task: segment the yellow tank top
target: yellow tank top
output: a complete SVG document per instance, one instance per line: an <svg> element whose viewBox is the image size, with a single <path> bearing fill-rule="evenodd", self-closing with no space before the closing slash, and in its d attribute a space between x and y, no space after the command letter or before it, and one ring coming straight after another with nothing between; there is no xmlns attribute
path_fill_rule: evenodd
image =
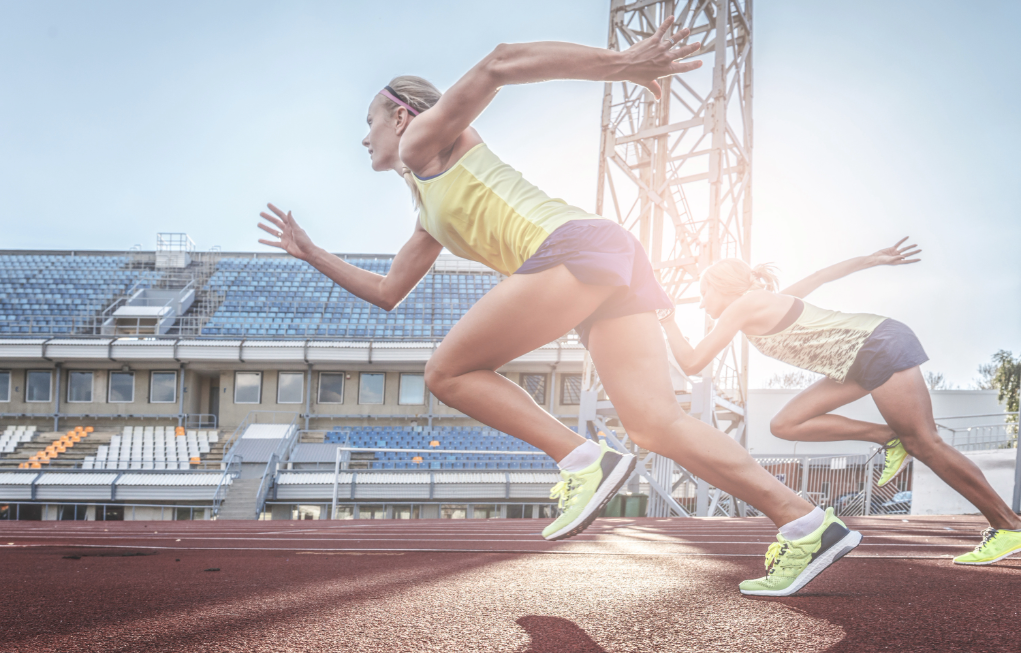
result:
<svg viewBox="0 0 1021 653"><path fill-rule="evenodd" d="M496 157L483 142L469 150L452 168L434 177L414 180L422 197L419 220L423 228L454 255L479 262L505 275L511 275L531 256L554 230L571 220L599 218L561 200L552 198L524 179L522 175Z"/></svg>
<svg viewBox="0 0 1021 653"><path fill-rule="evenodd" d="M822 374L843 383L859 351L874 330L887 318L873 314L857 313L850 314L816 307L805 302L801 315L789 326L774 334L757 336L747 335L748 341L763 354L801 368Z"/></svg>

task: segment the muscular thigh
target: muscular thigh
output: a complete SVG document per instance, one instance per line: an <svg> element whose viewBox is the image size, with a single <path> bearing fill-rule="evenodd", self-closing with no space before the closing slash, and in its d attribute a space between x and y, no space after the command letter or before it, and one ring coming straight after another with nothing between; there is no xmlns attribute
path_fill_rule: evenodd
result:
<svg viewBox="0 0 1021 653"><path fill-rule="evenodd" d="M563 335L590 315L608 298L616 288L582 284L562 265L539 273L514 275L500 283L480 299L454 326L439 346L430 362L430 366L441 368L445 374L455 376L477 370L492 370Z"/></svg>
<svg viewBox="0 0 1021 653"><path fill-rule="evenodd" d="M828 378L823 378L799 393L784 406L773 419L786 424L799 424L818 416L824 415L840 407L848 404L869 394L863 387L852 381L840 383Z"/></svg>
<svg viewBox="0 0 1021 653"><path fill-rule="evenodd" d="M902 438L917 436L928 438L937 438L938 434L934 419L930 395L919 367L915 367L895 373L881 386L871 392L878 409L889 426Z"/></svg>
<svg viewBox="0 0 1021 653"><path fill-rule="evenodd" d="M677 403L669 373L666 348L660 325L652 312L599 321L593 325L589 338L589 349L604 388L628 431L658 430L664 421L671 421L685 415Z"/></svg>

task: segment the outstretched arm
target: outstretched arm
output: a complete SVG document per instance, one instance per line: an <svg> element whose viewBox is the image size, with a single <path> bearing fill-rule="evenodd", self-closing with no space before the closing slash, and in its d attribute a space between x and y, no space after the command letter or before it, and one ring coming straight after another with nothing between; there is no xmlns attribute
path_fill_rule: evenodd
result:
<svg viewBox="0 0 1021 653"><path fill-rule="evenodd" d="M697 345L693 347L681 332L672 315L662 322L671 351L684 373L688 375L700 373L733 339L749 318L759 307L759 298L744 296L725 310L710 333Z"/></svg>
<svg viewBox="0 0 1021 653"><path fill-rule="evenodd" d="M269 208L274 215L263 212L259 216L272 224L259 223L259 227L279 240L259 239L260 243L283 249L293 256L306 261L336 283L358 297L388 311L393 310L427 273L443 247L418 224L413 235L394 258L389 271L386 275L378 275L357 267L315 245L304 230L298 225L289 212L285 213L270 203Z"/></svg>
<svg viewBox="0 0 1021 653"><path fill-rule="evenodd" d="M825 283L836 280L858 271L881 265L899 265L919 262L919 258L908 258L922 252L913 244L902 247L902 243L906 241L907 236L891 247L882 249L868 256L855 257L841 262L818 271L780 291L783 294L803 298Z"/></svg>
<svg viewBox="0 0 1021 653"><path fill-rule="evenodd" d="M432 108L413 119L401 139L400 158L412 171L418 173L455 140L482 112L503 85L531 83L559 79L606 81L628 80L647 87L659 98L661 94L658 78L695 69L701 65L700 61L680 63L676 61L699 51L701 44L676 45L689 35L687 27L671 34L673 18L669 17L652 36L621 52L561 42L545 42L499 45L451 87Z"/></svg>

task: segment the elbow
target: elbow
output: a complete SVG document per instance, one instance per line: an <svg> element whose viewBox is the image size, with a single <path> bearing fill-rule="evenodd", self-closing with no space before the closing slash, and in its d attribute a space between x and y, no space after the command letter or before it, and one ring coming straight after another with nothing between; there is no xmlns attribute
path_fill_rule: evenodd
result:
<svg viewBox="0 0 1021 653"><path fill-rule="evenodd" d="M484 58L480 66L482 70L496 88L512 82L512 73L514 68L518 46L511 44L501 43L494 48L491 53Z"/></svg>
<svg viewBox="0 0 1021 653"><path fill-rule="evenodd" d="M399 304L399 300L381 299L380 301L374 302L376 306L387 312L393 311Z"/></svg>

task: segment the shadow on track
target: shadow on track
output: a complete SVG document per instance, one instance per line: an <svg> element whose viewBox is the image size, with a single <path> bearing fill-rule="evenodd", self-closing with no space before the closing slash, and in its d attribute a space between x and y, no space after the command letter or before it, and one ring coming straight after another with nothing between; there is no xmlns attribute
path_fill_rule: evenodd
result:
<svg viewBox="0 0 1021 653"><path fill-rule="evenodd" d="M608 653L598 644L582 629L573 622L563 618L546 616L532 616L520 617L516 622L527 632L531 639L530 644L524 653Z"/></svg>

